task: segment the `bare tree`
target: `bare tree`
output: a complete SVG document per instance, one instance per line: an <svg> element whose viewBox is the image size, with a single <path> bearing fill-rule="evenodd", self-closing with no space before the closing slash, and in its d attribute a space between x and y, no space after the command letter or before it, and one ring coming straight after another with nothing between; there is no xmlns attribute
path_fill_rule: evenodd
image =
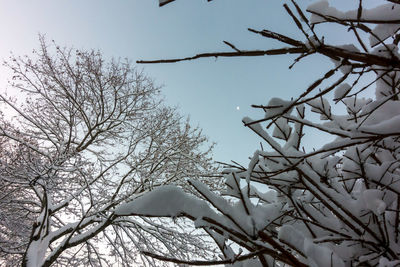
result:
<svg viewBox="0 0 400 267"><path fill-rule="evenodd" d="M208 232L220 249L221 260L190 260L166 257L150 251L145 254L161 260L196 265L229 264L240 266L398 266L400 262L400 104L400 56L398 52L400 37L400 2L396 0L379 1L377 6L369 9L365 8L362 0L356 1L358 8L345 12L340 11L325 1L320 1L308 6L306 13L295 0L291 0L289 4L282 5L294 24L303 35L303 39L299 40L268 30L248 29L252 33L281 42L285 47L263 50L244 50L226 42L234 51L230 52L208 52L185 58L145 61L140 63L168 63L207 57L261 56L283 54L297 54L296 63L313 54L329 58L334 64L321 78L313 82L301 95L288 100L273 98L265 105L253 105L263 113L261 119L244 118L243 123L258 135L267 145L254 153L248 167L230 166L225 170L226 190L217 194L198 181L189 181L204 199L190 197L181 190L170 186L162 187L120 207L115 213L123 215L168 216L182 216L194 221L196 226ZM352 33L355 41L349 44L331 45L318 32L318 27L327 23L342 26L345 31ZM302 147L307 128L331 135L335 141L328 141L321 149L308 151ZM158 199L167 199L168 208L159 209ZM335 114L332 106L341 104L345 112ZM268 186L268 192L260 190L259 184ZM309 119L312 114L318 115L320 119ZM376 93L374 99L368 96L371 91ZM165 4L173 1L159 1ZM183 202L188 205L178 205Z"/></svg>
<svg viewBox="0 0 400 267"><path fill-rule="evenodd" d="M212 255L214 247L201 241L204 235L198 231L193 235L186 234L185 223L170 225L170 220L120 216L114 212L118 206L160 186L167 184L177 185L190 191L184 180L188 178L200 179L217 189L220 180L210 155L212 147L207 148L207 140L198 128L194 128L173 108L165 107L159 93L160 89L147 77L126 61L111 60L107 63L98 51L85 51L49 46L41 37L39 50L34 52L34 57L12 57L4 64L15 73L10 84L14 90L19 90L18 100L0 94L0 103L12 108L16 114L12 119L2 115L0 122L0 184L2 192L0 199L0 263L9 266L48 266L52 265L69 266L100 266L118 263L122 266L130 266L135 262L144 265L153 265L154 261L137 254L139 250L151 250L161 254L188 257L193 254L207 256Z"/></svg>

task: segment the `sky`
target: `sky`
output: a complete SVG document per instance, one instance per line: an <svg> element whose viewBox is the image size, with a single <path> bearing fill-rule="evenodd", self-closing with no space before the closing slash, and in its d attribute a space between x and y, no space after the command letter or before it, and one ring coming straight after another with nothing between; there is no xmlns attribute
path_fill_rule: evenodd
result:
<svg viewBox="0 0 400 267"><path fill-rule="evenodd" d="M39 46L38 35L43 33L48 41L54 40L58 45L86 49L98 49L108 58L127 58L133 62L140 59L158 59L190 56L202 52L231 51L222 41L229 41L240 49L268 49L281 47L278 43L246 31L250 27L258 30L269 29L304 41L303 37L282 7L283 1L271 0L246 0L216 0L209 2L202 0L179 0L160 8L157 0L87 0L83 1L73 0L22 0L16 1L0 0L0 59L8 59L11 50L15 55L30 55L32 50ZM183 115L190 116L192 124L201 127L210 140L217 143L214 152L214 160L226 162L234 160L247 165L247 159L259 147L260 139L241 123L241 119L247 115L255 119L262 118L263 112L250 108L250 104L267 104L270 98L275 97L286 99L299 95L305 88L332 66L331 62L313 56L295 65L292 70L287 69L293 62L294 56L282 56L241 58L211 58L171 64L149 64L136 66L154 79L155 83L163 86L163 93L168 105L177 106ZM1 66L0 71L0 93L7 89L6 82L11 74ZM317 147L324 143L324 138L310 135L305 138L310 147ZM333 31L329 36L334 41L346 41L345 35L337 34ZM349 8L349 0L335 0L339 7ZM301 0L301 5L306 6L315 1Z"/></svg>

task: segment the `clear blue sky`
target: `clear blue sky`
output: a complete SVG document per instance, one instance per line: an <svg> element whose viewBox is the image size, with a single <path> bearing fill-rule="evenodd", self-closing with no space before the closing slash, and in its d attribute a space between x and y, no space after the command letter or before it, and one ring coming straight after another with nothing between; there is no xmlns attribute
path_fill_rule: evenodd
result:
<svg viewBox="0 0 400 267"><path fill-rule="evenodd" d="M74 0L22 0L16 1L0 0L0 58L8 58L10 50L17 55L30 54L33 48L38 48L38 33L45 34L48 40L54 39L58 45L89 49L100 49L107 57L128 58L134 61L141 59L156 59L187 56L202 52L231 50L221 42L225 40L234 43L239 49L265 49L279 47L279 44L248 32L247 27L262 29L266 28L301 39L302 37L282 7L284 1L272 0L215 0L209 3L204 0L179 0L162 8L158 8L158 0L86 0L82 1ZM259 146L260 139L242 125L241 120L244 115L261 119L262 113L250 108L250 104L267 104L269 98L276 96L287 99L298 94L331 66L328 61L321 61L321 57L312 57L297 65L291 71L287 69L294 57L286 56L251 58L207 59L171 64L141 65L145 72L159 84L164 84L163 92L169 105L179 105L182 114L190 115L192 123L201 127L209 138L217 143L214 156L216 160L224 161L235 160L247 164L246 158L251 155ZM1 92L9 74L1 68L0 77ZM310 144L318 146L318 142L315 137L309 136ZM303 0L298 2L305 6L315 1ZM333 38L343 39L344 37L333 34ZM347 5L345 0L335 1Z"/></svg>

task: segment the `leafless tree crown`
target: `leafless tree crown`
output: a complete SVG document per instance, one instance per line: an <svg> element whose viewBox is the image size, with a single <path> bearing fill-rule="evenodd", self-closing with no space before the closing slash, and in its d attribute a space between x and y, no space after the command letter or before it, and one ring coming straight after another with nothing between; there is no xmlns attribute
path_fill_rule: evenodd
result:
<svg viewBox="0 0 400 267"><path fill-rule="evenodd" d="M157 86L141 72L132 67L129 61L119 60L106 61L99 51L85 51L59 47L55 44L49 45L41 38L39 48L32 57L12 57L4 64L15 73L10 83L13 90L19 90L18 99L0 94L0 104L14 110L15 117L0 115L0 184L2 193L0 199L0 265L13 266L109 266L130 266L134 263L145 265L155 265L154 260L139 254L140 249L186 258L193 254L206 256L214 253L214 247L201 241L205 233L197 232L191 235L185 232L185 222L172 225L169 219L150 219L143 217L121 216L114 213L118 206L160 186L170 184L181 186L187 192L193 191L184 180L188 178L199 179L217 188L219 178L210 156L211 148L207 149L207 140L198 128L194 128L174 109L164 105Z"/></svg>

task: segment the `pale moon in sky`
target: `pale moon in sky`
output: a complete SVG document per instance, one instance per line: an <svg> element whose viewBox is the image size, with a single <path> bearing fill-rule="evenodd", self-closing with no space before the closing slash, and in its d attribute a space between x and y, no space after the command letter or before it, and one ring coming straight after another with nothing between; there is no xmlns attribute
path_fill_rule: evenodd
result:
<svg viewBox="0 0 400 267"><path fill-rule="evenodd" d="M240 110L240 107L238 106L237 105L236 110Z"/></svg>

